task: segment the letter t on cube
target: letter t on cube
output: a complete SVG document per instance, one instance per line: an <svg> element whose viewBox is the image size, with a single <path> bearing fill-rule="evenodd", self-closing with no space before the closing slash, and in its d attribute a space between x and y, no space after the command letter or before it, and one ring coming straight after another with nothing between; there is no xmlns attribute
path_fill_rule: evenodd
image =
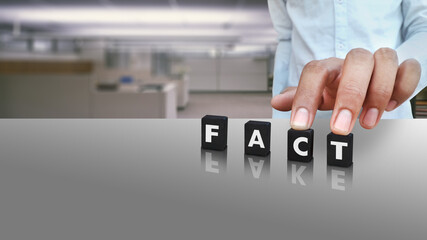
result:
<svg viewBox="0 0 427 240"><path fill-rule="evenodd" d="M227 146L227 138L228 118L224 116L205 115L202 119L202 127L201 125L202 138L201 140L203 149L220 150L220 151L224 150Z"/></svg>
<svg viewBox="0 0 427 240"><path fill-rule="evenodd" d="M353 135L351 132L348 136L337 135L333 133L327 134L327 164L329 165L341 167L348 167L352 165L353 161L352 162L353 148Z"/></svg>

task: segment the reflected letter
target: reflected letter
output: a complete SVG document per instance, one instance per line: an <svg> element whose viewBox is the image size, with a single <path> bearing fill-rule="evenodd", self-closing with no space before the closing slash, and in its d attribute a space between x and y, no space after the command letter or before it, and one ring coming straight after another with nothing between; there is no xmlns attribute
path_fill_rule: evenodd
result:
<svg viewBox="0 0 427 240"><path fill-rule="evenodd" d="M227 149L220 151L201 149L201 162L203 171L204 171L208 173L220 174L226 172L227 162Z"/></svg>
<svg viewBox="0 0 427 240"><path fill-rule="evenodd" d="M265 156L261 156L245 155L244 163L245 173L246 175L250 176L255 179L259 179L268 178L270 173L270 155Z"/></svg>
<svg viewBox="0 0 427 240"><path fill-rule="evenodd" d="M328 166L327 169L327 174L328 182L333 190L344 191L348 190L352 187L353 173L353 166L347 167L349 168L344 168L332 166Z"/></svg>
<svg viewBox="0 0 427 240"><path fill-rule="evenodd" d="M309 162L302 162L288 161L287 164L287 171L288 181L292 183L293 184L303 186L311 185L313 181L313 161Z"/></svg>

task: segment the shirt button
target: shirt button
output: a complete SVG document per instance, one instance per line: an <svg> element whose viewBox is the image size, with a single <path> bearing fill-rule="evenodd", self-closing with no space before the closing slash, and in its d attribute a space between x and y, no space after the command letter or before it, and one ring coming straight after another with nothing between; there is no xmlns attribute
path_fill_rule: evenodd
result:
<svg viewBox="0 0 427 240"><path fill-rule="evenodd" d="M343 0L337 0L337 3L342 4L343 2Z"/></svg>
<svg viewBox="0 0 427 240"><path fill-rule="evenodd" d="M338 48L339 50L343 50L344 48L344 46L341 42L339 45L338 43Z"/></svg>

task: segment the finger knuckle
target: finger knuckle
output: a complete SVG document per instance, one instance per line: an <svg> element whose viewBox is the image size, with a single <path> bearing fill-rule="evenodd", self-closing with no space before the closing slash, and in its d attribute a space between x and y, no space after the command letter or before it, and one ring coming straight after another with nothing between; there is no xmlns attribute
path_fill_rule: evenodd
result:
<svg viewBox="0 0 427 240"><path fill-rule="evenodd" d="M388 101L390 98L392 94L392 89L386 88L388 87L378 87L372 91L372 93L374 96L376 98L383 101Z"/></svg>
<svg viewBox="0 0 427 240"><path fill-rule="evenodd" d="M374 55L377 60L379 58L384 59L397 60L397 54L395 50L390 48L386 48L380 48L376 51Z"/></svg>
<svg viewBox="0 0 427 240"><path fill-rule="evenodd" d="M364 60L364 61L369 60L373 61L373 54L369 51L365 49L361 48L354 48L356 49L352 49L348 54L348 57L357 59Z"/></svg>
<svg viewBox="0 0 427 240"><path fill-rule="evenodd" d="M330 57L324 60L329 61L338 61L342 60L342 59L335 57Z"/></svg>
<svg viewBox="0 0 427 240"><path fill-rule="evenodd" d="M362 89L354 84L346 84L346 85L342 87L342 94L346 96L351 96L357 98L357 99L364 98L365 94L366 93L362 91Z"/></svg>
<svg viewBox="0 0 427 240"><path fill-rule="evenodd" d="M415 59L411 58L406 60L405 60L403 64L401 65L405 65L403 66L410 68L410 70L414 71L421 72L421 65L419 61Z"/></svg>
<svg viewBox="0 0 427 240"><path fill-rule="evenodd" d="M329 71L326 65L323 61L315 60L313 60L306 64L306 65L303 71L309 72L317 74L325 75L328 74Z"/></svg>

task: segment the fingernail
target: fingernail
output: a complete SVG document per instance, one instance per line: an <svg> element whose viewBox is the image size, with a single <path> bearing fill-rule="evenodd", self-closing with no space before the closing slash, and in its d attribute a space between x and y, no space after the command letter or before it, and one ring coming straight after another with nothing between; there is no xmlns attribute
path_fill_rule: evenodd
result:
<svg viewBox="0 0 427 240"><path fill-rule="evenodd" d="M390 111L394 110L397 105L397 101L393 100L391 100L388 104L386 108L386 111Z"/></svg>
<svg viewBox="0 0 427 240"><path fill-rule="evenodd" d="M366 113L363 120L364 125L368 126L369 127L374 127L377 121L377 119L379 114L379 110L376 108L370 108Z"/></svg>
<svg viewBox="0 0 427 240"><path fill-rule="evenodd" d="M339 114L336 119L334 126L335 130L336 130L343 134L348 134L350 131L350 127L352 120L352 114L349 110L345 109L343 109Z"/></svg>
<svg viewBox="0 0 427 240"><path fill-rule="evenodd" d="M296 130L305 130L309 128L308 123L309 125L309 113L307 109L305 108L299 108L296 113L291 123L291 127Z"/></svg>

